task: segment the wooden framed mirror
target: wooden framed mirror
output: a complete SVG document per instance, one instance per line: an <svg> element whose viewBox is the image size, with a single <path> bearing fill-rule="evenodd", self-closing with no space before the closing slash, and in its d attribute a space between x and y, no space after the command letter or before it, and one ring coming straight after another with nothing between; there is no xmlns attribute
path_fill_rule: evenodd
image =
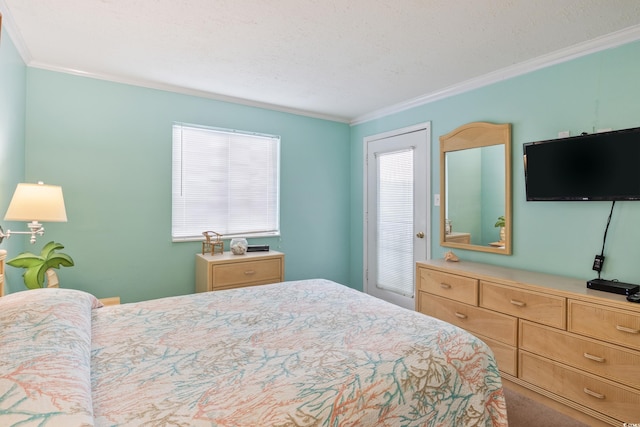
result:
<svg viewBox="0 0 640 427"><path fill-rule="evenodd" d="M495 124L483 122L474 122L461 126L440 138L440 246L508 255L511 254L512 225L511 210L511 124Z"/></svg>

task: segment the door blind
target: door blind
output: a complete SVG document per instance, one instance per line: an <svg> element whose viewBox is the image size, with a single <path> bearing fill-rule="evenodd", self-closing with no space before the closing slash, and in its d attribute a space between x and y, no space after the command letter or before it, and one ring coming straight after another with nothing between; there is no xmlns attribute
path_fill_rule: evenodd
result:
<svg viewBox="0 0 640 427"><path fill-rule="evenodd" d="M377 218L377 268L378 288L412 298L414 293L413 279L413 239L414 207L413 193L414 189L413 176L413 149L394 152L376 154L378 171L377 194L378 213Z"/></svg>

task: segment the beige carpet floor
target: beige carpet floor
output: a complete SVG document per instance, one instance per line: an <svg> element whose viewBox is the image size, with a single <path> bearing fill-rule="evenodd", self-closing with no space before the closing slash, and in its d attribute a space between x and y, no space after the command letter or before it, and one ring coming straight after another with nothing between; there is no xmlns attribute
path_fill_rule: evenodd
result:
<svg viewBox="0 0 640 427"><path fill-rule="evenodd" d="M585 424L569 417L546 406L532 400L523 395L505 387L504 390L507 406L509 427L590 427Z"/></svg>

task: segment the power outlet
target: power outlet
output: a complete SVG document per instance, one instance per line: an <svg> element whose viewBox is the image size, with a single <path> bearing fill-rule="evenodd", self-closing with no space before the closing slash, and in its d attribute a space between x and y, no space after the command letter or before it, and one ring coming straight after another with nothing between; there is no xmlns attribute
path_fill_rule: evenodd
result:
<svg viewBox="0 0 640 427"><path fill-rule="evenodd" d="M434 206L440 206L440 194L434 194Z"/></svg>

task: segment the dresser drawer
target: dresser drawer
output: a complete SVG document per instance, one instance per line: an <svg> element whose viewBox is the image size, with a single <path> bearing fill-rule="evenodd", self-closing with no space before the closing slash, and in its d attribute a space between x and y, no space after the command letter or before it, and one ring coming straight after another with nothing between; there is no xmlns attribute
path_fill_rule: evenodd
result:
<svg viewBox="0 0 640 427"><path fill-rule="evenodd" d="M225 289L240 286L274 283L281 281L282 264L280 259L268 259L235 263L212 265L212 289Z"/></svg>
<svg viewBox="0 0 640 427"><path fill-rule="evenodd" d="M503 343L513 346L517 345L517 319L509 316L454 301L423 292L419 292L419 311L460 327L475 334L482 335Z"/></svg>
<svg viewBox="0 0 640 427"><path fill-rule="evenodd" d="M505 373L515 376L517 375L517 348L498 341L480 334L476 334L479 338L489 346L494 354L499 370Z"/></svg>
<svg viewBox="0 0 640 427"><path fill-rule="evenodd" d="M569 300L568 319L568 330L579 334L586 335L635 349L640 350L640 313L618 309L605 307L585 302Z"/></svg>
<svg viewBox="0 0 640 427"><path fill-rule="evenodd" d="M640 352L609 344L551 328L526 321L521 321L519 332L519 347L522 349L615 381L640 389Z"/></svg>
<svg viewBox="0 0 640 427"><path fill-rule="evenodd" d="M433 294L472 305L478 305L478 280L462 276L421 268L419 271L419 282L418 286L419 290L425 291Z"/></svg>
<svg viewBox="0 0 640 427"><path fill-rule="evenodd" d="M561 364L520 350L518 364L519 378L530 383L548 390L553 393L595 410L623 422L634 422L639 419L640 397L640 391L626 387L596 376L581 372L576 369Z"/></svg>
<svg viewBox="0 0 640 427"><path fill-rule="evenodd" d="M480 281L480 306L486 308L562 329L566 328L566 298L557 296L539 293L534 291L529 291L489 282Z"/></svg>

